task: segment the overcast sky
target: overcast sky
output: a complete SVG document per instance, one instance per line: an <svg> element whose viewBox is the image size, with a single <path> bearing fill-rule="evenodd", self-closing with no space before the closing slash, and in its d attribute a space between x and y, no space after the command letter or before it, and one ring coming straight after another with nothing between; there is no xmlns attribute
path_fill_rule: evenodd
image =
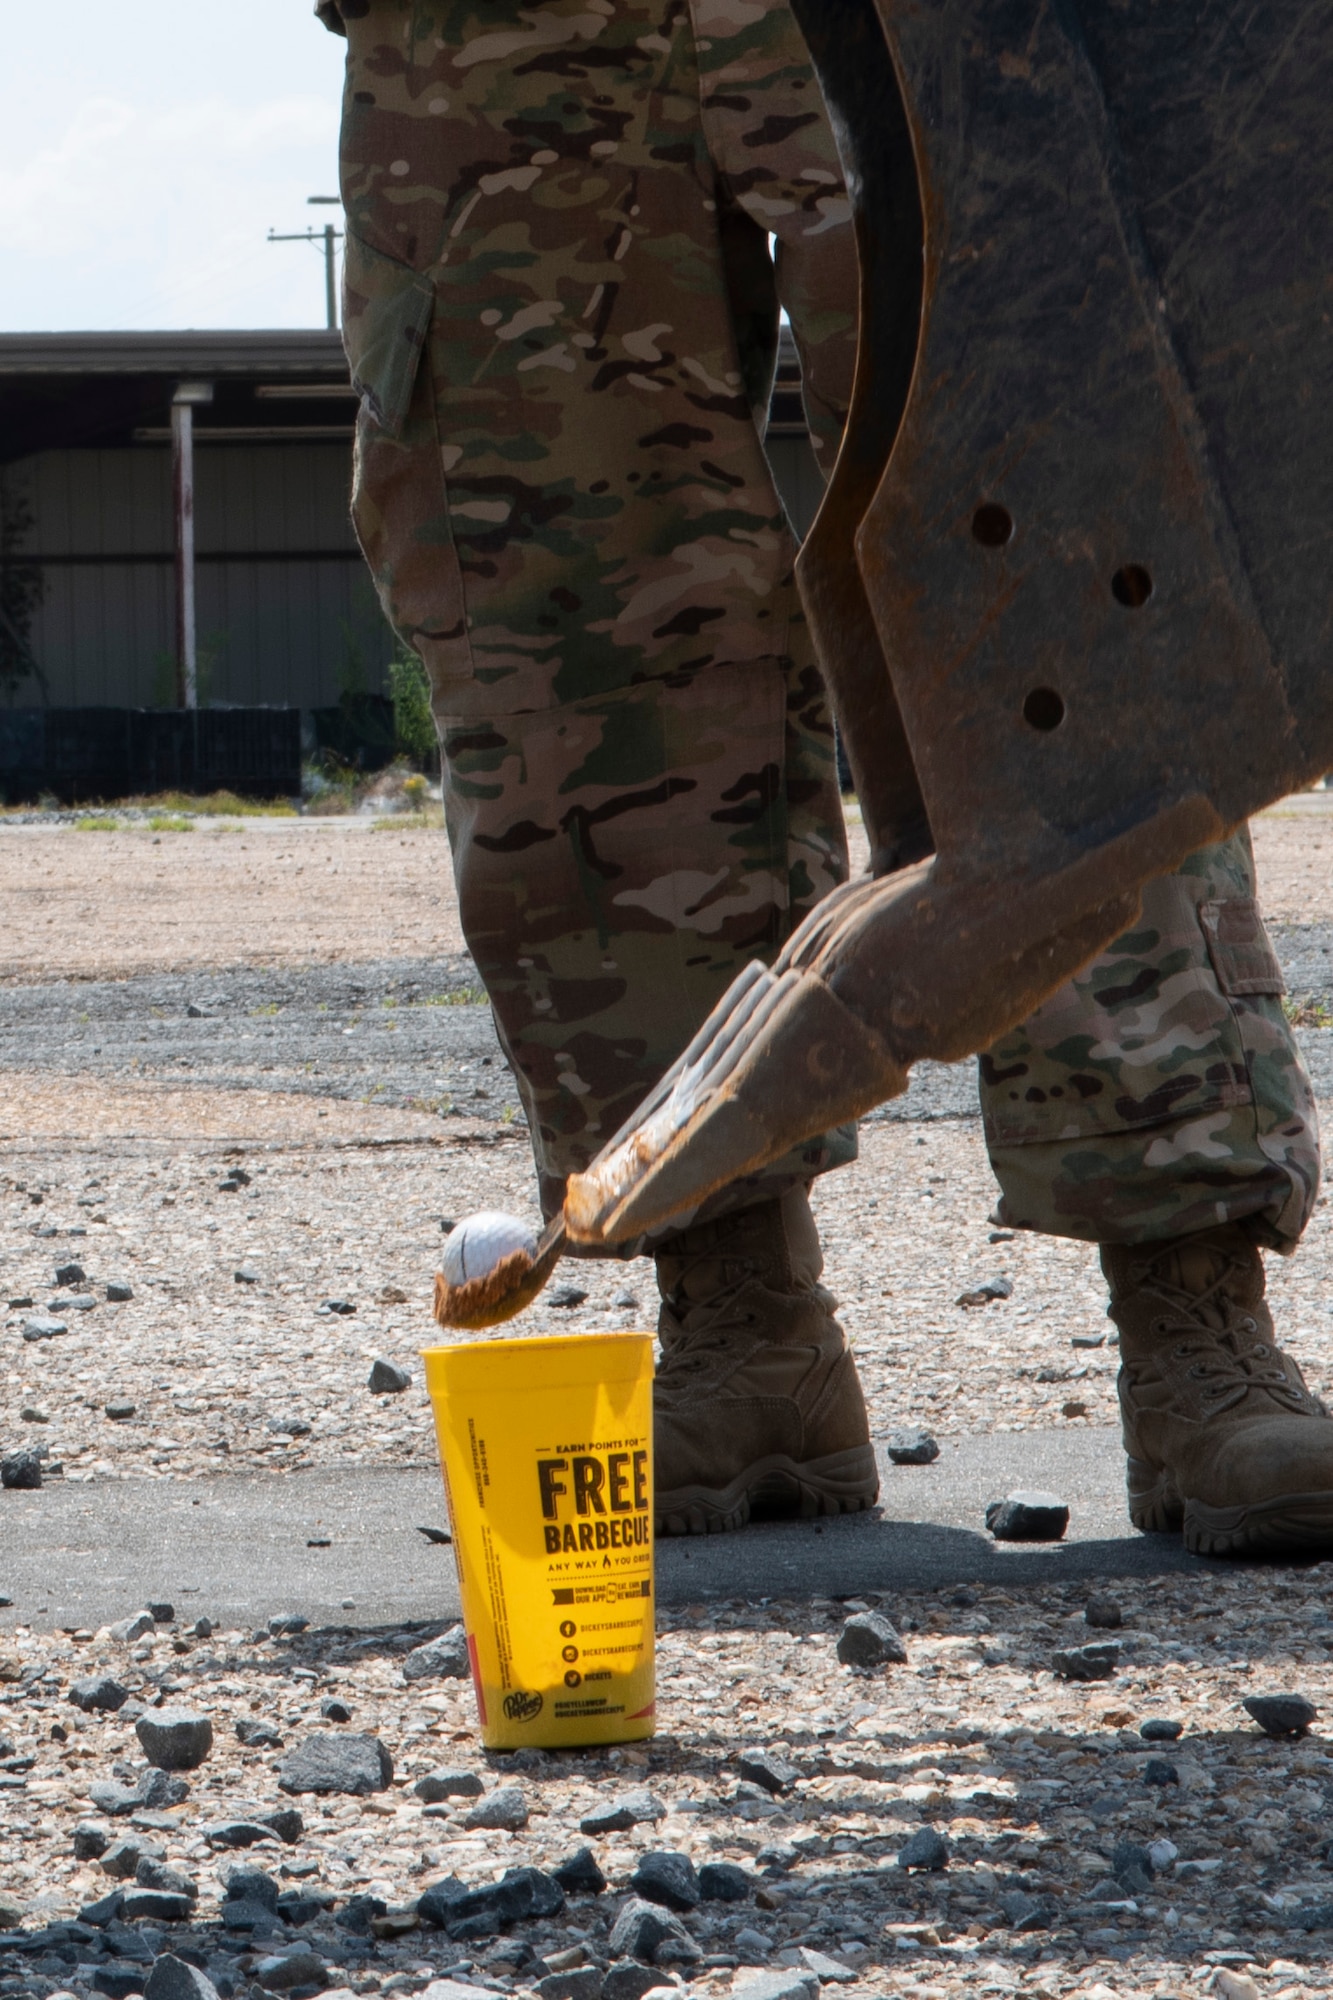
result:
<svg viewBox="0 0 1333 2000"><path fill-rule="evenodd" d="M59 7L13 5L5 5L0 74L0 331L25 330L319 326L325 322L322 249L266 243L267 230L293 231L339 217L336 210L306 207L307 195L336 193L338 107L344 46L313 17L312 0L61 0Z"/></svg>

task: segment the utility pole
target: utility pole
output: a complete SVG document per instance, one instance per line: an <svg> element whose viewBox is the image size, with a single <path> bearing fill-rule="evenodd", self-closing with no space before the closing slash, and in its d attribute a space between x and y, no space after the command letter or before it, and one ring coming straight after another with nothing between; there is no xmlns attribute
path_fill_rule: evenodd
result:
<svg viewBox="0 0 1333 2000"><path fill-rule="evenodd" d="M212 401L213 385L207 382L181 382L173 395L171 410L177 625L176 676L177 706L192 710L198 706L197 644L195 589L193 410Z"/></svg>
<svg viewBox="0 0 1333 2000"><path fill-rule="evenodd" d="M271 242L300 242L323 243L325 270L326 327L335 331L338 325L336 267L336 243L342 240L343 234L331 222L320 229L309 228L305 231L291 234L279 234L270 228L267 240ZM339 196L313 196L307 198L308 205L341 205Z"/></svg>

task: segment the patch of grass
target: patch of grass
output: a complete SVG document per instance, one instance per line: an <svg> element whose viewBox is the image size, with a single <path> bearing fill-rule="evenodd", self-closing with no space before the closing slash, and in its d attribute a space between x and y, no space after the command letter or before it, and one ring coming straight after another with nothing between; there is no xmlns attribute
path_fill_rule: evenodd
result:
<svg viewBox="0 0 1333 2000"><path fill-rule="evenodd" d="M278 1016L282 1010L278 1003L269 1002L249 1010L251 1018L265 1017L269 1018Z"/></svg>
<svg viewBox="0 0 1333 2000"><path fill-rule="evenodd" d="M1281 1006L1290 1025L1323 1029L1333 1027L1333 1008L1323 999L1312 995L1302 996L1283 996Z"/></svg>
<svg viewBox="0 0 1333 2000"><path fill-rule="evenodd" d="M485 1003L488 997L484 988L480 986L469 986L446 993L407 1003L411 1006L423 1006L430 1007L475 1005Z"/></svg>
<svg viewBox="0 0 1333 2000"><path fill-rule="evenodd" d="M112 816L103 814L90 814L82 816L74 822L74 830L84 832L114 832L122 830L122 822Z"/></svg>
<svg viewBox="0 0 1333 2000"><path fill-rule="evenodd" d="M242 817L272 817L291 818L297 816L296 809L288 799L262 800L242 798L228 790L221 790L209 795L197 796L176 791L136 798L126 802L144 810L154 810L174 814Z"/></svg>
<svg viewBox="0 0 1333 2000"><path fill-rule="evenodd" d="M167 832L188 832L194 830L194 820L180 815L160 814L153 814L147 822L149 830L156 833Z"/></svg>
<svg viewBox="0 0 1333 2000"><path fill-rule="evenodd" d="M397 832L404 835L429 830L434 831L444 826L444 814L439 802L429 803L424 801L419 805L414 805L410 811L390 812L377 817L371 824L371 832ZM318 807L311 807L311 812L316 811Z"/></svg>

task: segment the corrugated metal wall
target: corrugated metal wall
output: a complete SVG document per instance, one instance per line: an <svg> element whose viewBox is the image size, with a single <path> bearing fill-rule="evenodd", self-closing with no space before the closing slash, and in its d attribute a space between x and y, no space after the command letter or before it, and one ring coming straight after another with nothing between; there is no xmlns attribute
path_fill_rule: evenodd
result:
<svg viewBox="0 0 1333 2000"><path fill-rule="evenodd" d="M789 434L768 437L765 448L779 492L795 531L803 537L812 523L823 494L823 483L807 436Z"/></svg>
<svg viewBox="0 0 1333 2000"><path fill-rule="evenodd" d="M393 646L347 519L350 449L344 441L197 444L195 456L198 626L204 700L312 706L336 701L349 671L377 690ZM33 624L33 650L46 676L53 704L170 704L176 636L170 448L145 443L130 449L53 451L7 468L7 484L27 496L36 520L25 551L42 558L46 599Z"/></svg>

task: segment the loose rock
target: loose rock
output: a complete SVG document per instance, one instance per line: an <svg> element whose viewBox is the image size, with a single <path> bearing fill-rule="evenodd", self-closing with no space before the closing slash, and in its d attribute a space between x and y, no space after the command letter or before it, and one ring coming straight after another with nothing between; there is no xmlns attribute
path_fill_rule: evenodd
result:
<svg viewBox="0 0 1333 2000"><path fill-rule="evenodd" d="M367 1385L371 1393L379 1395L401 1393L412 1387L412 1377L408 1371L384 1358L377 1358L372 1364Z"/></svg>
<svg viewBox="0 0 1333 2000"><path fill-rule="evenodd" d="M538 1980L535 1990L543 2000L601 2000L603 1977L597 1966L586 1965L551 1973Z"/></svg>
<svg viewBox="0 0 1333 2000"><path fill-rule="evenodd" d="M150 1763L162 1771L185 1771L197 1769L207 1759L213 1743L213 1726L208 1716L183 1708L166 1708L141 1715L135 1723L136 1735Z"/></svg>
<svg viewBox="0 0 1333 2000"><path fill-rule="evenodd" d="M402 1672L404 1681L412 1683L435 1678L466 1678L471 1670L465 1629L460 1623L437 1638L412 1650L403 1661Z"/></svg>
<svg viewBox="0 0 1333 2000"><path fill-rule="evenodd" d="M1047 1928L1050 1920L1047 1906L1024 1891L1014 1890L1000 1895L997 1901L1012 1930L1021 1932Z"/></svg>
<svg viewBox="0 0 1333 2000"><path fill-rule="evenodd" d="M393 1764L389 1752L379 1738L371 1735L317 1734L307 1738L284 1756L278 1767L279 1788L291 1794L343 1794L360 1797L387 1789L393 1778Z"/></svg>
<svg viewBox="0 0 1333 2000"><path fill-rule="evenodd" d="M170 1954L164 1954L156 1959L143 1989L144 2000L219 2000L218 1990L202 1970Z"/></svg>
<svg viewBox="0 0 1333 2000"><path fill-rule="evenodd" d="M136 1887L126 1893L120 1914L123 1921L129 1923L140 1920L147 1920L162 1923L174 1923L187 1921L193 1912L191 1899L183 1895Z"/></svg>
<svg viewBox="0 0 1333 2000"><path fill-rule="evenodd" d="M1121 1607L1115 1599L1105 1594L1095 1594L1088 1599L1084 1611L1085 1622L1091 1627L1101 1629L1119 1629L1123 1622Z"/></svg>
<svg viewBox="0 0 1333 2000"><path fill-rule="evenodd" d="M0 1459L0 1488L12 1490L39 1490L43 1484L41 1461L36 1451L22 1451Z"/></svg>
<svg viewBox="0 0 1333 2000"><path fill-rule="evenodd" d="M272 1615L268 1621L268 1633L274 1636L298 1636L309 1628L310 1620L303 1615L294 1613Z"/></svg>
<svg viewBox="0 0 1333 2000"><path fill-rule="evenodd" d="M1141 1738L1149 1742L1176 1741L1182 1733L1183 1726L1181 1722L1172 1718L1154 1717L1141 1722L1139 1731Z"/></svg>
<svg viewBox="0 0 1333 2000"><path fill-rule="evenodd" d="M582 1846L552 1871L554 1878L568 1894L601 1894L607 1886L607 1880L590 1847Z"/></svg>
<svg viewBox="0 0 1333 2000"><path fill-rule="evenodd" d="M235 1720L234 1729L237 1739L245 1746L251 1748L283 1748L283 1739L271 1723L256 1717L242 1717Z"/></svg>
<svg viewBox="0 0 1333 2000"><path fill-rule="evenodd" d="M679 1918L658 1905L632 1895L619 1912L609 1938L609 1948L613 1955L652 1961L661 1946L671 1940L694 1945Z"/></svg>
<svg viewBox="0 0 1333 2000"><path fill-rule="evenodd" d="M1115 1642L1094 1642L1077 1648L1055 1650L1052 1655L1052 1664L1057 1676L1072 1682L1091 1682L1110 1678L1119 1663L1122 1648Z"/></svg>
<svg viewBox="0 0 1333 2000"><path fill-rule="evenodd" d="M260 1987L267 1991L283 1993L298 1988L315 1990L327 1984L326 1968L322 1959L310 1950L298 1949L282 1955L266 1957L256 1965L254 1976Z"/></svg>
<svg viewBox="0 0 1333 2000"><path fill-rule="evenodd" d="M905 1842L897 1857L897 1864L901 1869L937 1872L947 1867L950 1851L947 1841L933 1827L923 1826Z"/></svg>
<svg viewBox="0 0 1333 2000"><path fill-rule="evenodd" d="M1152 1786L1178 1786L1180 1781L1178 1767L1165 1758L1155 1757L1148 1760L1143 1769L1143 1783Z"/></svg>
<svg viewBox="0 0 1333 2000"><path fill-rule="evenodd" d="M426 1803L438 1803L450 1798L460 1797L475 1798L483 1795L484 1787L477 1773L464 1769L443 1769L425 1775L416 1782L413 1788L414 1794Z"/></svg>
<svg viewBox="0 0 1333 2000"><path fill-rule="evenodd" d="M1057 1541L1063 1538L1069 1522L1069 1508L1058 1496L1042 1490L1019 1490L987 1506L985 1516L986 1526L996 1540L1013 1542L1028 1541Z"/></svg>
<svg viewBox="0 0 1333 2000"><path fill-rule="evenodd" d="M64 1320L48 1315L33 1315L23 1321L21 1330L23 1341L30 1344L36 1344L67 1334L69 1325Z"/></svg>
<svg viewBox="0 0 1333 2000"><path fill-rule="evenodd" d="M612 1964L603 1976L602 1987L602 2000L643 2000L644 1995L660 1984L657 1974L630 1957Z"/></svg>
<svg viewBox="0 0 1333 2000"><path fill-rule="evenodd" d="M130 1699L129 1689L108 1674L98 1674L75 1681L68 1690L68 1700L84 1712L115 1713Z"/></svg>
<svg viewBox="0 0 1333 2000"><path fill-rule="evenodd" d="M925 1430L918 1428L901 1428L889 1432L885 1441L885 1451L894 1465L925 1465L934 1462L940 1455L939 1443Z"/></svg>
<svg viewBox="0 0 1333 2000"><path fill-rule="evenodd" d="M585 1816L579 1822L581 1832L593 1836L627 1830L636 1824L653 1823L666 1816L666 1805L648 1790L642 1789L625 1794Z"/></svg>
<svg viewBox="0 0 1333 2000"><path fill-rule="evenodd" d="M761 1752L745 1752L738 1758L737 1769L742 1779L760 1786L775 1796L780 1795L790 1790L799 1774L795 1766L781 1758Z"/></svg>
<svg viewBox="0 0 1333 2000"><path fill-rule="evenodd" d="M1317 1708L1303 1696L1287 1694L1249 1696L1244 1699L1243 1706L1265 1734L1275 1738L1298 1736L1306 1733L1319 1714Z"/></svg>
<svg viewBox="0 0 1333 2000"><path fill-rule="evenodd" d="M758 1885L745 1869L733 1863L721 1862L708 1862L699 1871L699 1888L702 1899L730 1903L747 1901Z"/></svg>
<svg viewBox="0 0 1333 2000"><path fill-rule="evenodd" d="M867 1611L852 1615L844 1624L836 1646L837 1657L843 1665L868 1670L885 1665L907 1663L907 1654L902 1639L890 1621L877 1612Z"/></svg>
<svg viewBox="0 0 1333 2000"><path fill-rule="evenodd" d="M181 1896L192 1902L197 1900L198 1886L194 1879L145 1850L135 1870L135 1881L141 1887Z"/></svg>
<svg viewBox="0 0 1333 2000"><path fill-rule="evenodd" d="M147 1858L161 1858L165 1852L160 1844L134 1834L117 1840L100 1858L101 1871L116 1880L134 1880L141 1861Z"/></svg>
<svg viewBox="0 0 1333 2000"><path fill-rule="evenodd" d="M994 1301L1005 1301L1013 1295L1013 1281L1005 1276L998 1276L957 1297L956 1304L963 1308L983 1307Z"/></svg>
<svg viewBox="0 0 1333 2000"><path fill-rule="evenodd" d="M685 1853L674 1850L653 1850L642 1855L630 1881L630 1888L643 1898L680 1912L694 1909L700 1901L700 1887L693 1863Z"/></svg>
<svg viewBox="0 0 1333 2000"><path fill-rule="evenodd" d="M818 1990L818 1980L807 1970L794 1968L764 1973L732 1987L733 2000L814 2000Z"/></svg>
<svg viewBox="0 0 1333 2000"><path fill-rule="evenodd" d="M807 1969L814 1974L820 1984L854 1982L858 1976L851 1968L817 1950L804 1945L800 1950L800 1956Z"/></svg>
<svg viewBox="0 0 1333 2000"><path fill-rule="evenodd" d="M518 1831L528 1823L529 1810L524 1793L520 1787L501 1787L483 1799L468 1812L463 1823L466 1829L482 1829Z"/></svg>
<svg viewBox="0 0 1333 2000"><path fill-rule="evenodd" d="M148 1611L142 1611L130 1617L112 1624L109 1629L109 1637L118 1643L131 1644L154 1631L156 1623Z"/></svg>

